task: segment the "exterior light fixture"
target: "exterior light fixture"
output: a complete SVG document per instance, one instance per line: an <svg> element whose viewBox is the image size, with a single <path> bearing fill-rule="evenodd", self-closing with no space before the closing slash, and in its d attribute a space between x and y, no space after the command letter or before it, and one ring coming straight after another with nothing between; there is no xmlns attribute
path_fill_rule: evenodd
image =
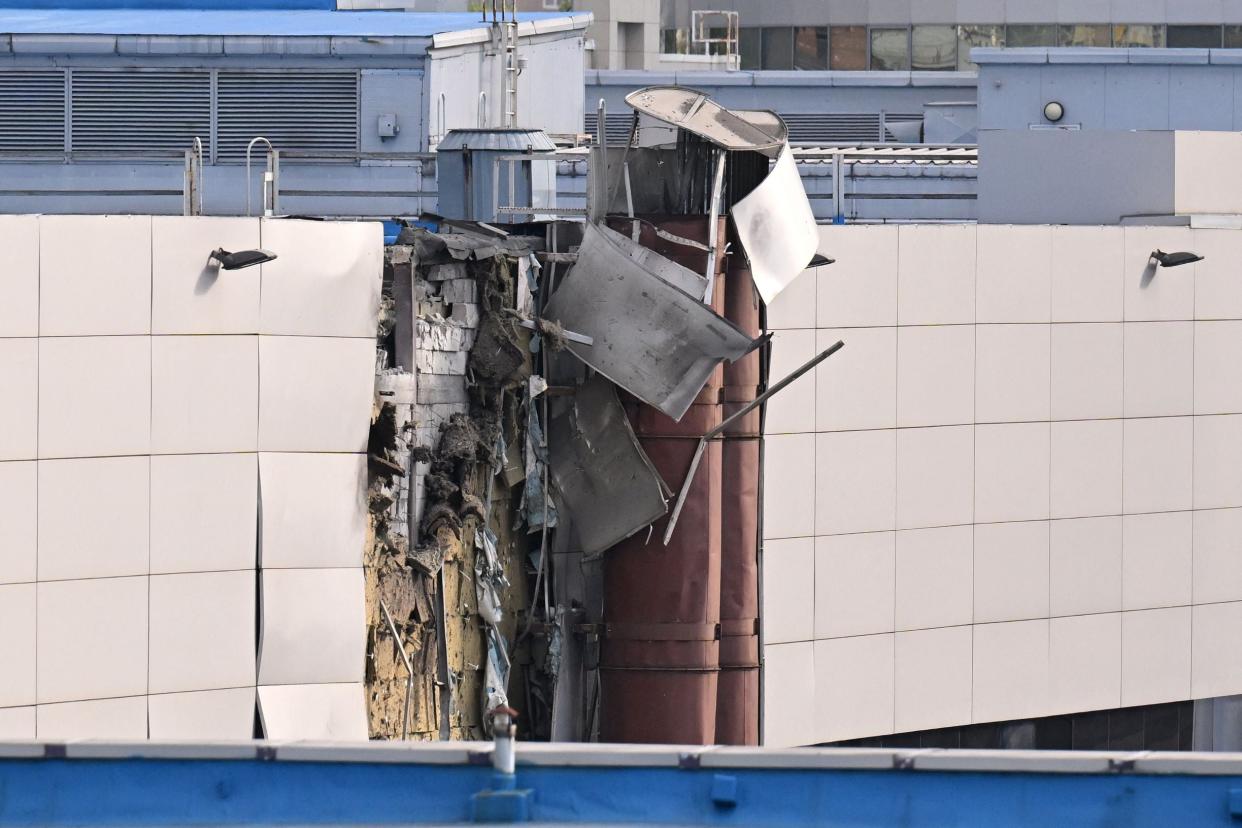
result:
<svg viewBox="0 0 1242 828"><path fill-rule="evenodd" d="M219 262L221 269L232 271L245 268L271 261L278 257L275 253L262 249L245 250L236 252L226 251L222 248L218 248L209 255L209 261L213 260Z"/></svg>
<svg viewBox="0 0 1242 828"><path fill-rule="evenodd" d="M824 256L820 254L816 254L807 267L816 267L830 265L835 263L835 259Z"/></svg>
<svg viewBox="0 0 1242 828"><path fill-rule="evenodd" d="M1166 268L1175 267L1201 261L1204 257L1192 252L1180 252L1166 253L1156 249L1151 255L1150 259L1155 261L1161 267Z"/></svg>
<svg viewBox="0 0 1242 828"><path fill-rule="evenodd" d="M1044 116L1049 122L1056 123L1063 119L1065 112L1064 107L1059 101L1051 101L1044 105L1043 112Z"/></svg>

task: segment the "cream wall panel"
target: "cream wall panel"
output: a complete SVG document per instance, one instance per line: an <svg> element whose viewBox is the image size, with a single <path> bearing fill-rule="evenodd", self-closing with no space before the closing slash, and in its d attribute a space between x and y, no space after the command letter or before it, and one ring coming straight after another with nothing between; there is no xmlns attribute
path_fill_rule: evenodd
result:
<svg viewBox="0 0 1242 828"><path fill-rule="evenodd" d="M894 477L896 473L898 433L890 430L827 433L815 435L816 495L815 521L816 533L822 535L889 530L895 527Z"/></svg>
<svg viewBox="0 0 1242 828"><path fill-rule="evenodd" d="M1044 619L980 625L974 626L973 659L973 721L982 722L1041 716L1048 712L1049 662L1049 621Z"/></svg>
<svg viewBox="0 0 1242 828"><path fill-rule="evenodd" d="M815 368L815 431L827 431L894 428L896 424L897 329L893 327L834 329L816 331L815 352L821 352L839 340L846 342L846 348Z"/></svg>
<svg viewBox="0 0 1242 828"><path fill-rule="evenodd" d="M272 454L266 453L259 456L261 500L260 504L261 526L260 563L263 568L362 567L367 529L367 463L365 455L316 453Z"/></svg>
<svg viewBox="0 0 1242 828"><path fill-rule="evenodd" d="M368 733L364 689L361 683L327 684L271 686L258 688L259 708L266 738L281 740L366 741Z"/></svg>
<svg viewBox="0 0 1242 828"><path fill-rule="evenodd" d="M1127 323L1124 327L1124 417L1148 417L1185 415L1193 412L1194 352L1194 322L1162 322L1158 323Z"/></svg>
<svg viewBox="0 0 1242 828"><path fill-rule="evenodd" d="M152 220L152 333L157 334L257 334L259 330L259 307L262 266L232 271L221 270L217 261L208 262L209 254L219 248L232 252L260 248L259 218L238 218L155 216Z"/></svg>
<svg viewBox="0 0 1242 828"><path fill-rule="evenodd" d="M34 704L36 700L36 627L35 622L36 584L0 585L0 663L5 666L0 672L0 709Z"/></svg>
<svg viewBox="0 0 1242 828"><path fill-rule="evenodd" d="M767 321L769 330L812 328L816 327L816 283L818 278L817 271L826 268L813 268L805 271L786 287L767 308Z"/></svg>
<svg viewBox="0 0 1242 828"><path fill-rule="evenodd" d="M1192 417L1125 420L1124 429L1124 458L1123 501L1125 513L1183 510L1191 507L1192 484L1193 428Z"/></svg>
<svg viewBox="0 0 1242 828"><path fill-rule="evenodd" d="M1124 425L1122 420L1088 420L1051 423L1050 512L1053 518L1080 517L1121 514L1123 502L1123 449Z"/></svg>
<svg viewBox="0 0 1242 828"><path fill-rule="evenodd" d="M150 454L151 364L151 339L143 336L93 336L83 337L42 338L39 349L39 458L58 458ZM89 428L84 420L89 410Z"/></svg>
<svg viewBox="0 0 1242 828"><path fill-rule="evenodd" d="M972 643L973 629L970 625L908 632L898 632L895 637L895 706L894 731L901 732L939 728L971 721Z"/></svg>
<svg viewBox="0 0 1242 828"><path fill-rule="evenodd" d="M152 576L150 580L150 614L148 687L150 694L254 686L256 674L255 619L256 574L252 569L233 572L216 572Z"/></svg>
<svg viewBox="0 0 1242 828"><path fill-rule="evenodd" d="M252 687L219 690L152 695L148 697L148 712L150 739L157 740L197 741L246 740L253 738L256 707L256 690Z"/></svg>
<svg viewBox="0 0 1242 828"><path fill-rule="evenodd" d="M983 323L1048 323L1051 317L1052 227L1042 226L980 225L977 231L977 277L976 322Z"/></svg>
<svg viewBox="0 0 1242 828"><path fill-rule="evenodd" d="M154 574L254 569L257 561L258 461L256 454L207 454L203 455L164 455L151 458L150 572Z"/></svg>
<svg viewBox="0 0 1242 828"><path fill-rule="evenodd" d="M1122 705L1127 706L1161 703L1190 698L1191 683L1191 607L1177 607L1123 613L1122 640Z"/></svg>
<svg viewBox="0 0 1242 828"><path fill-rule="evenodd" d="M152 454L173 454L251 452L257 450L258 366L258 338L254 336L161 336L152 338L151 448Z"/></svg>
<svg viewBox="0 0 1242 828"><path fill-rule="evenodd" d="M894 629L895 581L895 532L878 532L815 538L815 638L820 639L890 632ZM765 582L767 577L770 544L765 547Z"/></svg>
<svg viewBox="0 0 1242 828"><path fill-rule="evenodd" d="M1212 509L1193 513L1193 603L1198 604L1231 601L1242 601L1242 566L1237 565L1242 558L1242 509Z"/></svg>
<svg viewBox="0 0 1242 828"><path fill-rule="evenodd" d="M39 229L37 216L25 215L0 215L0 246L5 252L5 267L0 270L0 337L37 337L39 332Z"/></svg>
<svg viewBox="0 0 1242 828"><path fill-rule="evenodd" d="M969 525L940 528L898 531L896 535L896 629L901 630L920 629L968 624L972 621L973 530Z"/></svg>
<svg viewBox="0 0 1242 828"><path fill-rule="evenodd" d="M766 538L805 537L815 535L815 507L817 492L815 484L816 456L816 435L812 434L774 435L765 437L764 446L765 457L764 468L763 532Z"/></svg>
<svg viewBox="0 0 1242 828"><path fill-rule="evenodd" d="M1219 230L1192 230L1192 250L1204 256L1204 260L1195 264L1195 319L1206 320L1233 320L1242 319L1242 280L1237 279L1237 263L1242 260L1242 233Z"/></svg>
<svg viewBox="0 0 1242 828"><path fill-rule="evenodd" d="M1242 603L1233 602L1198 606L1193 607L1192 680L1191 694L1195 698L1203 698L1234 695L1242 692L1242 647L1237 646L1242 637Z"/></svg>
<svg viewBox="0 0 1242 828"><path fill-rule="evenodd" d="M1194 417L1193 452L1193 505L1198 509L1242 506L1242 414Z"/></svg>
<svg viewBox="0 0 1242 828"><path fill-rule="evenodd" d="M1070 616L1091 613L1117 612L1121 609L1122 585L1123 517L1113 516L1052 521L1050 525L1050 613L1054 616Z"/></svg>
<svg viewBox="0 0 1242 828"><path fill-rule="evenodd" d="M1242 412L1242 321L1208 321L1194 323L1194 371L1194 414L1221 414Z"/></svg>
<svg viewBox="0 0 1242 828"><path fill-rule="evenodd" d="M1051 302L1053 322L1120 322L1123 318L1124 229L1118 227L1080 227L1060 226L1052 228L1052 251Z"/></svg>
<svg viewBox="0 0 1242 828"><path fill-rule="evenodd" d="M38 551L37 481L38 477L37 462L0 462L0 584L32 582L36 580Z"/></svg>
<svg viewBox="0 0 1242 828"><path fill-rule="evenodd" d="M40 337L123 335L145 335L151 333L151 216L94 216L51 215L39 217L40 269Z"/></svg>
<svg viewBox="0 0 1242 828"><path fill-rule="evenodd" d="M815 684L814 642L806 642L765 645L763 664L763 726L762 743L768 747L776 747L812 744L815 740L813 715L808 712L808 701L814 704Z"/></svg>
<svg viewBox="0 0 1242 828"><path fill-rule="evenodd" d="M258 674L260 685L359 682L363 677L366 633L363 572L361 568L341 569L288 569L264 570L260 578L262 611Z"/></svg>
<svg viewBox="0 0 1242 828"><path fill-rule="evenodd" d="M36 709L33 705L28 707L0 708L0 740L32 740L36 738Z"/></svg>
<svg viewBox="0 0 1242 828"><path fill-rule="evenodd" d="M1050 330L1048 325L1023 324L975 326L975 423L994 423L1048 420L1050 415Z"/></svg>
<svg viewBox="0 0 1242 828"><path fill-rule="evenodd" d="M263 451L340 452L363 452L366 446L374 388L375 343L373 338L363 339L287 336L264 336L259 338L259 449Z"/></svg>
<svg viewBox="0 0 1242 828"><path fill-rule="evenodd" d="M353 337L372 340L376 333L383 264L383 228L380 222L328 222L279 219L263 219L261 225L261 245L277 254L277 259L262 265L262 285L260 305L261 333L283 335Z"/></svg>
<svg viewBox="0 0 1242 828"><path fill-rule="evenodd" d="M822 328L893 326L897 324L898 246L898 227L877 225L852 227L820 226L820 252L836 260L833 265L817 269L816 314L815 326Z"/></svg>
<svg viewBox="0 0 1242 828"><path fill-rule="evenodd" d="M1125 321L1185 320L1194 319L1194 276L1197 269L1195 263L1172 269L1158 268L1150 259L1151 253L1158 249L1168 252L1192 250L1193 239L1190 229L1185 227L1125 227L1124 281Z"/></svg>
<svg viewBox="0 0 1242 828"><path fill-rule="evenodd" d="M145 575L149 572L149 539L150 457L138 456L40 461L38 465L39 533L38 576L41 581Z"/></svg>
<svg viewBox="0 0 1242 828"><path fill-rule="evenodd" d="M1123 518L1123 609L1128 610L1189 605L1191 601L1192 571L1192 516L1190 512L1173 512L1157 514L1128 515Z"/></svg>
<svg viewBox="0 0 1242 828"><path fill-rule="evenodd" d="M37 593L37 692L40 705L47 703L144 695L147 691L148 577L128 577L39 583Z"/></svg>
<svg viewBox="0 0 1242 828"><path fill-rule="evenodd" d="M975 320L975 287L976 229L974 225L902 225L899 230L898 289L898 325L972 324ZM827 296L823 301L832 301Z"/></svg>
<svg viewBox="0 0 1242 828"><path fill-rule="evenodd" d="M768 541L764 548L764 564L762 620L764 640L773 644L800 641L808 641L814 639L815 613L815 541L812 537Z"/></svg>
<svg viewBox="0 0 1242 828"><path fill-rule="evenodd" d="M1121 615L1116 613L1050 619L1049 625L1049 712L1053 714L1116 708L1121 705Z"/></svg>
<svg viewBox="0 0 1242 828"><path fill-rule="evenodd" d="M1049 523L1045 521L984 524L974 526L974 561L973 576L974 604L973 619L975 624L1049 617Z"/></svg>
<svg viewBox="0 0 1242 828"><path fill-rule="evenodd" d="M903 427L963 424L973 422L975 391L975 331L971 325L951 326L916 326L899 328L897 342L897 425Z"/></svg>
<svg viewBox="0 0 1242 828"><path fill-rule="evenodd" d="M898 429L897 434L897 526L901 529L969 523L973 520L974 430L972 426L936 428Z"/></svg>
<svg viewBox="0 0 1242 828"><path fill-rule="evenodd" d="M979 523L991 522L1047 519L1049 512L1050 427L1048 423L1008 423L975 426L975 495L974 520Z"/></svg>
<svg viewBox="0 0 1242 828"><path fill-rule="evenodd" d="M1051 325L1051 418L1055 420L1071 420L1117 418L1122 416L1123 394L1123 325L1118 323L1077 323Z"/></svg>
<svg viewBox="0 0 1242 828"><path fill-rule="evenodd" d="M815 432L816 428L816 389L817 371L810 371L768 401L766 405L765 433L775 434ZM783 378L816 356L816 331L812 329L776 330L771 347L770 377ZM852 349L847 348L820 365L828 365L832 368L855 357Z"/></svg>
<svg viewBox="0 0 1242 828"><path fill-rule="evenodd" d="M34 338L16 339L0 339L0 387L5 391L0 397L0 461L35 459L38 455L38 412L39 340Z"/></svg>
<svg viewBox="0 0 1242 828"><path fill-rule="evenodd" d="M894 635L884 634L816 641L814 645L815 687L815 739L820 742L842 740L892 731L894 718Z"/></svg>
<svg viewBox="0 0 1242 828"><path fill-rule="evenodd" d="M41 741L64 741L78 739L124 740L142 740L148 738L147 713L147 698L142 696L38 705L36 713L36 736Z"/></svg>

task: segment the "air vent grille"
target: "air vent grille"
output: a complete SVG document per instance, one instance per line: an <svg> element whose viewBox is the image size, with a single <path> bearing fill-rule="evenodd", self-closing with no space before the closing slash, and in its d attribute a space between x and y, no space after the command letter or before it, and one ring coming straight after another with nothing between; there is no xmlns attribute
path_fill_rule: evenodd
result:
<svg viewBox="0 0 1242 828"><path fill-rule="evenodd" d="M218 76L217 105L218 161L244 161L246 146L255 136L265 136L281 151L324 152L355 152L358 148L358 77L356 72L264 72L260 71L232 72L221 71Z"/></svg>
<svg viewBox="0 0 1242 828"><path fill-rule="evenodd" d="M208 151L211 115L211 81L209 72L193 70L124 71L85 70L75 69L72 73L72 147L74 152L177 154L190 149L195 137L200 138Z"/></svg>
<svg viewBox="0 0 1242 828"><path fill-rule="evenodd" d="M63 70L0 70L0 152L22 152L39 153L64 151L65 78Z"/></svg>

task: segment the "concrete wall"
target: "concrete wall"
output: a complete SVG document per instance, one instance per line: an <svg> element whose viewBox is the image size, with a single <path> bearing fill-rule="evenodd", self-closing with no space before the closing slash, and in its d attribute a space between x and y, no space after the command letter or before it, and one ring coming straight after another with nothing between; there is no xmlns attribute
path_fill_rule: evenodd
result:
<svg viewBox="0 0 1242 828"><path fill-rule="evenodd" d="M1242 690L1242 561L1235 552L1242 533L1242 345L1241 232L1178 228L904 225L902 227L823 227L821 250L838 263L804 274L770 307L774 377L781 376L839 338L846 348L770 402L767 422L763 570L765 740L768 745L805 744L957 725L1233 694ZM1202 263L1147 275L1147 255L1155 248L1203 253Z"/></svg>
<svg viewBox="0 0 1242 828"><path fill-rule="evenodd" d="M252 738L257 701L268 737L366 739L363 547L366 536L366 450L374 388L375 336L382 269L382 234L379 224L136 216L0 216L0 240L7 254L0 295L0 581L0 740L82 738L232 740ZM206 262L217 246L236 251L263 246L278 253L276 261L246 270L221 271Z"/></svg>
<svg viewBox="0 0 1242 828"><path fill-rule="evenodd" d="M1076 125L1083 129L1140 130L1242 130L1242 85L1237 79L1242 70L1242 57L1237 50L1180 49L1162 50L1126 49L1052 49L978 50L972 54L979 65L979 129L1026 129L1033 124L1049 124L1043 117L1043 106L1052 99L1062 103L1066 113L1060 125Z"/></svg>

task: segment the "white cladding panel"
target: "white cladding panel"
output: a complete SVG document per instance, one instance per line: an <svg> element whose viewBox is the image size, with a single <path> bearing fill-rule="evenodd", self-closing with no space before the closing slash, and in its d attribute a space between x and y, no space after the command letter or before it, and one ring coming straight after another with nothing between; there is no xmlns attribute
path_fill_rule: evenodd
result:
<svg viewBox="0 0 1242 828"><path fill-rule="evenodd" d="M0 216L0 738L248 739L253 736L260 662L268 672L282 657L296 661L278 679L288 685L264 696L263 720L279 723L280 738L367 738L364 677L365 442L373 403L375 331L384 255L379 224L148 216ZM272 250L278 257L271 265L222 272L207 259L215 248ZM264 659L258 588L276 580L304 586L279 596L264 594L272 616L262 627L267 642L277 641ZM335 649L303 628L315 621L346 640ZM260 561L282 568L260 580ZM314 642L306 653L280 644Z"/></svg>
<svg viewBox="0 0 1242 828"><path fill-rule="evenodd" d="M765 476L765 742L770 745L811 744L950 726L1242 693L1242 661L1233 652L1242 618L1242 452L1242 291L1235 276L1242 232L1165 227L904 226L821 227L821 252L838 263L804 273L770 309L775 380L840 338L845 348L769 403ZM1150 268L1147 259L1155 249L1200 252L1207 260L1175 269Z"/></svg>

